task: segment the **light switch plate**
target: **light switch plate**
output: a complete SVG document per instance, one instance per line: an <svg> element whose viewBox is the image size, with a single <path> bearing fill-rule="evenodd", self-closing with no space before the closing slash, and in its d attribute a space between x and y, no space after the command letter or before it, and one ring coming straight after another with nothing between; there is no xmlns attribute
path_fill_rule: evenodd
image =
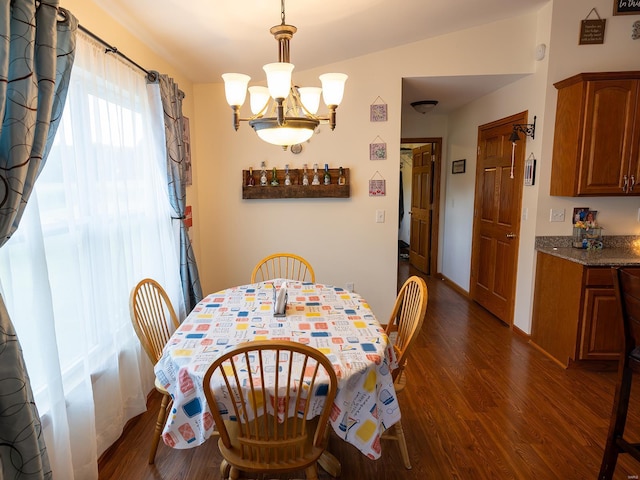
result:
<svg viewBox="0 0 640 480"><path fill-rule="evenodd" d="M550 212L550 222L564 222L565 220L565 209L551 209Z"/></svg>

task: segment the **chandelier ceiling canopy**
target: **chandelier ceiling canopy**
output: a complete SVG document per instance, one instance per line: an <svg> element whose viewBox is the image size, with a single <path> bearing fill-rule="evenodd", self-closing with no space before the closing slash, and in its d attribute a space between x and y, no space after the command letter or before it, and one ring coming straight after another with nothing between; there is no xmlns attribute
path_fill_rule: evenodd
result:
<svg viewBox="0 0 640 480"><path fill-rule="evenodd" d="M281 24L273 27L269 30L278 43L279 51L278 63L264 64L263 68L267 76L267 86L248 86L250 79L248 75L237 73L226 73L222 75L225 83L226 100L233 109L234 129L238 130L241 121L247 121L263 141L281 146L285 149L289 146L304 142L311 138L315 130L321 123L330 125L332 131L336 126L336 110L342 99L347 75L340 73L327 73L319 76L322 87L299 87L292 84L292 72L295 66L290 63L290 41L297 28L285 22L284 0L281 0ZM240 118L240 110L246 99L247 86L249 91L252 116L247 118ZM319 108L321 95L329 111L327 116L321 116L317 114Z"/></svg>

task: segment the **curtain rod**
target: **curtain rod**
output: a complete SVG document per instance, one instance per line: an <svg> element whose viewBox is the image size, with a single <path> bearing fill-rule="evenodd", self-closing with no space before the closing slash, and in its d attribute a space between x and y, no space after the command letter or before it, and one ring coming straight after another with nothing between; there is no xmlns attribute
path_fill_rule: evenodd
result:
<svg viewBox="0 0 640 480"><path fill-rule="evenodd" d="M86 34L106 47L105 53L112 53L116 54L122 58L145 73L147 77L150 81L156 81L156 74L149 71L118 50L117 47L111 45L100 37L89 30L85 27L78 23L78 28Z"/></svg>

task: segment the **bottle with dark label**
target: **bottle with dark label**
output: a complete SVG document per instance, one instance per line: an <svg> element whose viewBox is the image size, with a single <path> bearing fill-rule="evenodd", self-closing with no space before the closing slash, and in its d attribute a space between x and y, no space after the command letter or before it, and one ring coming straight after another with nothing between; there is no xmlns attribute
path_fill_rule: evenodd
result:
<svg viewBox="0 0 640 480"><path fill-rule="evenodd" d="M331 177L329 173L329 171L328 164L325 164L324 170L323 181L324 185L330 185L331 183Z"/></svg>
<svg viewBox="0 0 640 480"><path fill-rule="evenodd" d="M339 167L338 185L345 185L346 183L346 178L344 174L344 171L342 166Z"/></svg>
<svg viewBox="0 0 640 480"><path fill-rule="evenodd" d="M254 186L255 184L255 179L253 173L253 168L251 167L250 166L249 171L246 181L246 186Z"/></svg>

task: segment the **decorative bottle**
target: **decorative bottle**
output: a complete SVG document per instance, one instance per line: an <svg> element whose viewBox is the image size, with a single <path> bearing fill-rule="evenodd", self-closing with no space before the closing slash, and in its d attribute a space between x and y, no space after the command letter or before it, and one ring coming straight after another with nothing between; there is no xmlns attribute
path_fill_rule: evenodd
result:
<svg viewBox="0 0 640 480"><path fill-rule="evenodd" d="M329 173L328 163L325 163L323 179L324 185L330 185L331 183L331 177Z"/></svg>
<svg viewBox="0 0 640 480"><path fill-rule="evenodd" d="M280 184L279 183L277 177L277 170L275 166L274 166L272 170L272 177L271 184L272 186L276 186Z"/></svg>
<svg viewBox="0 0 640 480"><path fill-rule="evenodd" d="M318 173L318 165L316 162L313 167L314 171L313 179L312 181L312 185L320 185L320 183Z"/></svg>
<svg viewBox="0 0 640 480"><path fill-rule="evenodd" d="M291 181L289 171L289 164L286 164L285 167L285 180L284 184L287 185L291 185Z"/></svg>
<svg viewBox="0 0 640 480"><path fill-rule="evenodd" d="M344 171L342 166L339 167L338 185L345 185L346 183L346 178L344 174Z"/></svg>
<svg viewBox="0 0 640 480"><path fill-rule="evenodd" d="M249 171L246 181L246 186L254 186L255 184L255 179L253 173L253 168L251 167L250 166Z"/></svg>
<svg viewBox="0 0 640 480"><path fill-rule="evenodd" d="M261 186L265 186L268 184L266 168L266 165L264 161L261 162L261 167L260 184Z"/></svg>
<svg viewBox="0 0 640 480"><path fill-rule="evenodd" d="M303 166L303 172L302 185L304 186L308 186L309 184L309 178L307 170L307 166L306 162Z"/></svg>

